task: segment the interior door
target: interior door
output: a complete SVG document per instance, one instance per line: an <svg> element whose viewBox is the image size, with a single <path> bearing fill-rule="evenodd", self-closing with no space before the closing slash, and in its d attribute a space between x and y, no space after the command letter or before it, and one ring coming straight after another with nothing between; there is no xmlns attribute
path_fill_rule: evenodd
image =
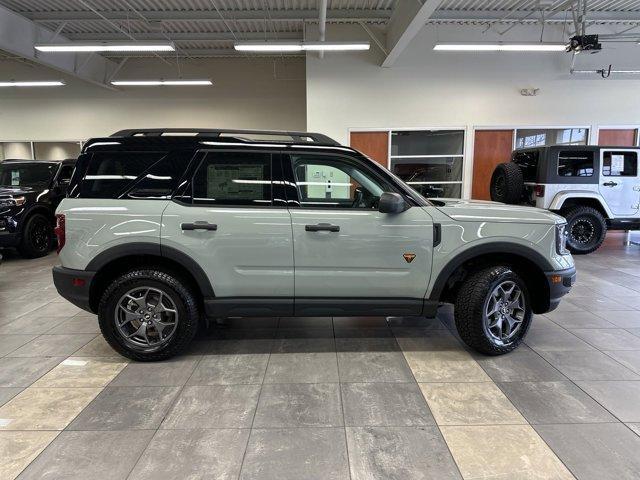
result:
<svg viewBox="0 0 640 480"><path fill-rule="evenodd" d="M611 210L618 217L633 216L639 211L640 195L640 182L638 166L638 150L632 149L618 149L612 150L602 149L601 154L601 170L599 190Z"/></svg>
<svg viewBox="0 0 640 480"><path fill-rule="evenodd" d="M399 214L386 214L378 212L378 199L384 191L395 191L394 187L362 160L338 155L306 153L288 156L297 193L297 207L290 207L294 242L296 313L303 298L324 297L349 297L355 299L371 299L372 308L379 299L423 299L430 276L433 239L433 220L422 207L414 206Z"/></svg>
<svg viewBox="0 0 640 480"><path fill-rule="evenodd" d="M364 154L381 165L385 168L389 168L389 133L386 131L374 131L370 132L351 132L350 137L350 146Z"/></svg>
<svg viewBox="0 0 640 480"><path fill-rule="evenodd" d="M294 292L292 231L290 218L283 195L275 193L281 180L280 156L262 152L215 151L206 155L196 170L191 183L192 191L190 202L171 202L164 212L162 220L162 245L175 248L190 256L201 266L209 278L217 300L227 297L283 297L292 300Z"/></svg>
<svg viewBox="0 0 640 480"><path fill-rule="evenodd" d="M598 144L604 146L627 146L632 147L636 145L636 129L600 129L598 133Z"/></svg>
<svg viewBox="0 0 640 480"><path fill-rule="evenodd" d="M472 188L472 198L482 200L490 200L490 187L491 177L496 166L500 163L509 162L513 148L513 130L475 130L474 147L473 175Z"/></svg>

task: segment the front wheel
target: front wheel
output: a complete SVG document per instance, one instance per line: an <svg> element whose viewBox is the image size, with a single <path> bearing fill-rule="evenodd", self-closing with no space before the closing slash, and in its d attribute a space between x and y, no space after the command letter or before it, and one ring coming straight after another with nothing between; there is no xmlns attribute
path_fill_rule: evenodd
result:
<svg viewBox="0 0 640 480"><path fill-rule="evenodd" d="M21 241L18 247L20 254L27 258L37 258L47 255L52 248L53 230L51 220L42 214L33 214L27 219L24 227Z"/></svg>
<svg viewBox="0 0 640 480"><path fill-rule="evenodd" d="M115 279L103 294L99 305L98 316L100 328L105 339L117 352L131 359L141 361L155 361L169 358L184 350L194 338L198 327L199 313L195 296L187 286L171 273L152 269L142 269L129 272Z"/></svg>
<svg viewBox="0 0 640 480"><path fill-rule="evenodd" d="M494 266L476 272L467 278L458 292L455 304L455 321L458 332L463 341L472 348L487 355L499 355L512 351L521 343L529 328L532 317L532 311L529 293L524 282L512 269L506 266Z"/></svg>

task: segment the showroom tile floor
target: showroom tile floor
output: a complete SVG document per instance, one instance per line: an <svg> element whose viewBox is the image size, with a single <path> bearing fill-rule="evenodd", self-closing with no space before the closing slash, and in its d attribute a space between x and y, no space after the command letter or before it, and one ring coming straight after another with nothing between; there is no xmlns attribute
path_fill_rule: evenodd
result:
<svg viewBox="0 0 640 480"><path fill-rule="evenodd" d="M484 357L465 350L452 331L452 309L443 307L436 320L391 318L235 319L198 338L188 354L159 364L131 363L115 354L101 338L95 317L79 310L58 297L51 283L50 266L56 263L55 254L40 260L22 260L10 254L0 268L0 479L167 479L171 478L260 479L413 479L436 478L632 479L640 477L640 247L623 247L620 236L614 236L595 254L577 258L579 283L557 311L536 318L525 343L516 351L503 357Z"/></svg>

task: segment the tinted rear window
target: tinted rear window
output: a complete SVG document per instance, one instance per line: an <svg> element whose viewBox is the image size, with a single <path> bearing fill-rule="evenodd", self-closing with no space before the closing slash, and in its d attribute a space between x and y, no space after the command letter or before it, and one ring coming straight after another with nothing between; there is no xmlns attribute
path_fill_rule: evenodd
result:
<svg viewBox="0 0 640 480"><path fill-rule="evenodd" d="M560 151L558 155L558 175L562 177L589 177L593 176L594 168L594 151Z"/></svg>
<svg viewBox="0 0 640 480"><path fill-rule="evenodd" d="M533 151L514 152L512 161L520 166L523 173L524 182L537 182L539 157L539 150Z"/></svg>

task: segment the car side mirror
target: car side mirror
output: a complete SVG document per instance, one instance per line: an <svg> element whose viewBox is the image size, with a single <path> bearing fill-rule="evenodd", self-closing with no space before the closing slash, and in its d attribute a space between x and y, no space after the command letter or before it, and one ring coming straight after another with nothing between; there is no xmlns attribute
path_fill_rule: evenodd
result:
<svg viewBox="0 0 640 480"><path fill-rule="evenodd" d="M405 211L408 207L407 203L401 195L397 193L385 192L380 195L378 210L382 213L395 214Z"/></svg>

